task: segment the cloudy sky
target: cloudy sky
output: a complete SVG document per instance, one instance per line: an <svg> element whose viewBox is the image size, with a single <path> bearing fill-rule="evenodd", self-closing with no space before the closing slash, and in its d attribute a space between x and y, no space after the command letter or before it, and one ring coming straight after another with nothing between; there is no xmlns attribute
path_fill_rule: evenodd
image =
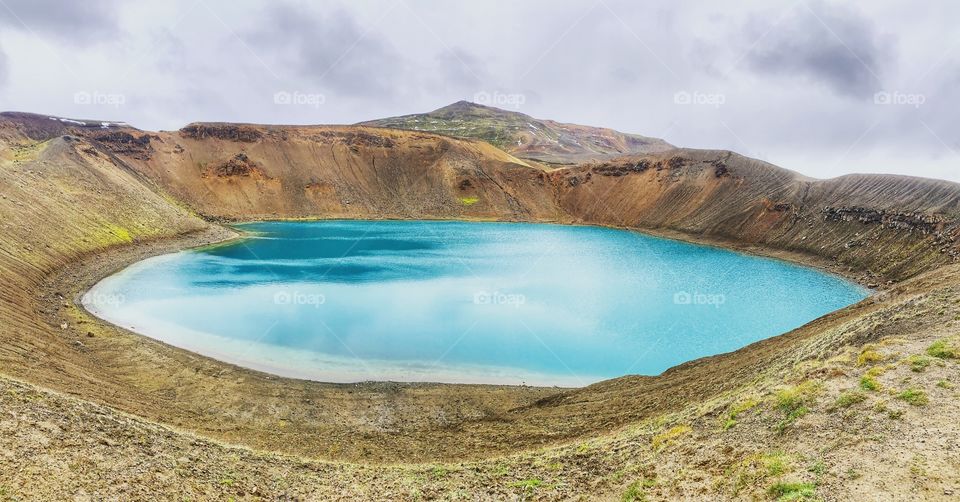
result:
<svg viewBox="0 0 960 502"><path fill-rule="evenodd" d="M537 1L357 0L341 2L176 0L133 3L109 0L0 0L0 108L70 117L123 120L143 129L176 129L192 121L234 121L268 123L349 123L387 116L428 111L462 99L482 101L535 116L661 137L680 146L730 149L820 178L855 172L889 172L960 180L960 3L950 0L916 2L740 1L735 8L713 1Z"/></svg>

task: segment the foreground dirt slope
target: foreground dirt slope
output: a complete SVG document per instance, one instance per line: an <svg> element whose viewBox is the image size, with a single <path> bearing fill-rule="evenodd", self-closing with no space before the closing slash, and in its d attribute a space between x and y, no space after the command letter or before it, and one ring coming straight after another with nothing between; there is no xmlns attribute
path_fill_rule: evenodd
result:
<svg viewBox="0 0 960 502"><path fill-rule="evenodd" d="M820 445L852 442L831 406L839 391L853 389L867 370L884 362L884 394L870 394L854 404L888 401L875 417L900 414L904 422L871 421L862 427L904 452L919 451L937 470L957 473L950 447L956 444L956 400L949 401L956 359L936 356L918 373L908 358L955 331L957 271L954 267L957 185L909 178L865 176L819 181L729 153L682 150L543 172L487 145L425 134L352 127L275 127L200 123L172 133L150 133L123 126L66 122L32 114L0 117L0 214L3 218L0 373L31 382L27 385L4 378L1 495L66 493L97 498L160 492L198 497L296 495L319 498L451 498L564 497L591 492L604 499L631 492L663 496L762 496L780 480L812 483L819 496L857 492L858 483L835 470L867 458L868 443L822 459L828 474L814 479L801 467ZM75 306L73 298L104 274L147 255L229 237L230 233L192 214L194 210L212 219L324 216L485 218L592 223L631 227L735 246L822 265L836 265L869 281L897 280L883 297L825 317L796 331L731 353L688 363L657 377L625 377L574 390L474 386L389 384L331 385L280 379L209 360L100 323ZM393 468L320 463L223 447L218 442L319 459L422 465ZM878 493L899 495L914 465L868 465L894 483ZM807 382L820 390L798 389L806 415L782 403L776 387ZM922 414L898 396L915 384L929 396ZM945 495L957 476L941 474L917 493ZM753 399L756 421L729 418L731 412ZM790 468L766 469L777 448L788 450ZM786 432L815 423L817 443ZM745 481L723 482L743 468ZM887 346L863 348L883 338ZM727 449L728 441L751 446Z"/></svg>

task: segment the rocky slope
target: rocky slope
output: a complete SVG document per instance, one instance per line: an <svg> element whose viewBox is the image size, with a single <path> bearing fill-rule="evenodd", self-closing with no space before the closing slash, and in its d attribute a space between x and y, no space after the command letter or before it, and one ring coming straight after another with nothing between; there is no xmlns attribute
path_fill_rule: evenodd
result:
<svg viewBox="0 0 960 502"><path fill-rule="evenodd" d="M202 214L220 218L363 217L424 218L449 217L528 219L547 219L559 217L543 172L483 142L449 138L425 133L357 127L289 127L235 126L220 124L193 124L173 133L159 133L153 141L150 158L136 163L139 170Z"/></svg>
<svg viewBox="0 0 960 502"><path fill-rule="evenodd" d="M960 208L960 184L899 176L855 175L829 180L813 180L781 168L729 152L681 149L598 160L546 171L479 141L458 139L420 132L352 126L266 126L235 124L193 124L174 132L149 133L125 127L86 128L40 118L47 131L33 125L22 129L41 138L68 131L89 141L174 198L206 218L238 220L255 218L447 218L574 222L619 226L683 235L742 247L750 246L816 257L859 275L868 284L878 285L954 261L958 256L957 237Z"/></svg>
<svg viewBox="0 0 960 502"><path fill-rule="evenodd" d="M545 172L487 144L424 133L363 127L294 127L196 123L174 132L146 132L121 124L66 120L26 114L1 114L0 119L0 278L0 383L4 413L0 418L0 496L123 498L158 493L196 497L419 498L566 498L590 492L600 499L645 493L661 497L763 496L780 483L809 484L820 496L858 493L859 482L845 474L850 468L892 483L876 493L887 496L910 484L926 497L957 489L955 392L945 386L957 382L956 358L932 356L921 371L913 371L915 357L940 339L950 348L957 328L960 273L954 262L959 190L953 183L889 176L855 176L819 181L728 152L680 150L599 160ZM884 295L822 318L795 331L730 353L688 363L657 377L625 377L574 390L479 386L390 384L331 385L278 378L213 361L101 323L76 307L74 298L100 277L143 257L232 235L209 220L274 217L424 217L579 222L628 227L737 247L844 270L885 285ZM832 404L875 368L883 391L856 401L857 429L844 426L852 419ZM913 462L877 463L870 458L873 442L926 463L922 482ZM782 404L782 391L806 383L822 390L798 398L806 412ZM929 402L915 407L899 395L912 389L927 393ZM776 470L766 467L777 450L789 457ZM277 454L361 463L325 463ZM816 461L825 465L818 475L805 468Z"/></svg>
<svg viewBox="0 0 960 502"><path fill-rule="evenodd" d="M815 180L769 164L724 151L678 149L654 155L621 158L551 172L551 179L557 187L561 208L579 222L668 231L716 239L737 247L756 246L813 255L862 274L866 283L877 285L956 261L960 253L956 239L960 233L960 184L943 181L898 176L853 175L827 180Z"/></svg>
<svg viewBox="0 0 960 502"><path fill-rule="evenodd" d="M456 137L481 139L518 157L553 164L570 164L586 160L626 154L651 153L672 149L671 145L660 139L624 133L609 129L537 119L524 114L463 101L427 113L408 115L368 121L359 125L433 132Z"/></svg>

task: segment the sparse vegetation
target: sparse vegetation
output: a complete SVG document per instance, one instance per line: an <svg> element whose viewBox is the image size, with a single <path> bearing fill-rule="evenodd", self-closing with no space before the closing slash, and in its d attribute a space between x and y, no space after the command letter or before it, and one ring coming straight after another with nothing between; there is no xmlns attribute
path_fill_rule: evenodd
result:
<svg viewBox="0 0 960 502"><path fill-rule="evenodd" d="M787 470L787 462L783 453L781 452L774 452L774 453L761 457L761 462L765 468L768 476L778 476L784 474Z"/></svg>
<svg viewBox="0 0 960 502"><path fill-rule="evenodd" d="M849 391L846 391L840 394L833 405L834 408L847 408L853 405L864 401L867 397L861 392L853 390Z"/></svg>
<svg viewBox="0 0 960 502"><path fill-rule="evenodd" d="M913 355L908 357L906 361L910 367L912 372L922 372L926 370L929 366L931 364L931 360L927 357L922 355Z"/></svg>
<svg viewBox="0 0 960 502"><path fill-rule="evenodd" d="M758 399L751 397L731 405L725 418L722 424L723 430L728 430L736 424L736 420L739 415L756 407L759 403Z"/></svg>
<svg viewBox="0 0 960 502"><path fill-rule="evenodd" d="M926 393L922 390L914 388L908 388L897 395L898 398L914 406L923 406L927 404L929 400Z"/></svg>
<svg viewBox="0 0 960 502"><path fill-rule="evenodd" d="M623 494L621 498L621 502L638 502L645 501L646 499L639 481L630 484Z"/></svg>
<svg viewBox="0 0 960 502"><path fill-rule="evenodd" d="M800 418L806 415L809 411L809 407L815 400L817 395L821 392L822 388L821 383L814 381L807 381L797 385L785 387L777 391L774 396L776 408L784 413L785 417L775 427L778 432L782 432Z"/></svg>
<svg viewBox="0 0 960 502"><path fill-rule="evenodd" d="M827 469L825 464L822 460L818 460L812 463L808 469L808 471L818 476L823 475Z"/></svg>
<svg viewBox="0 0 960 502"><path fill-rule="evenodd" d="M857 366L863 366L883 361L884 359L883 355L877 351L875 345L865 345L857 359Z"/></svg>
<svg viewBox="0 0 960 502"><path fill-rule="evenodd" d="M927 461L923 456L918 454L914 456L911 460L910 465L910 471L913 476L920 477L928 477L928 468Z"/></svg>
<svg viewBox="0 0 960 502"><path fill-rule="evenodd" d="M880 389L880 385L877 380L873 377L866 375L864 375L860 380L859 384L861 389L869 391L877 391Z"/></svg>
<svg viewBox="0 0 960 502"><path fill-rule="evenodd" d="M516 488L520 488L527 492L532 492L543 485L543 482L539 479L535 478L531 478L511 483L510 486Z"/></svg>
<svg viewBox="0 0 960 502"><path fill-rule="evenodd" d="M789 386L782 388L775 393L775 399L776 407L785 412L790 412L800 407L813 401L822 388L820 383L815 381L807 381L794 386Z"/></svg>
<svg viewBox="0 0 960 502"><path fill-rule="evenodd" d="M768 494L779 502L812 500L815 496L815 488L813 484L809 483L787 483L779 482L768 488Z"/></svg>
<svg viewBox="0 0 960 502"><path fill-rule="evenodd" d="M641 502L647 500L644 491L645 488L649 488L655 485L655 481L650 479L641 479L631 483L624 492L621 498L621 502Z"/></svg>
<svg viewBox="0 0 960 502"><path fill-rule="evenodd" d="M686 425L677 425L661 433L654 436L651 441L652 447L656 450L664 448L675 442L681 436L688 433L693 429Z"/></svg>
<svg viewBox="0 0 960 502"><path fill-rule="evenodd" d="M759 488L763 486L763 481L772 477L782 476L790 471L790 460L788 456L779 450L773 452L752 454L736 464L732 468L736 474L734 486L734 495L739 494L744 488L751 487Z"/></svg>
<svg viewBox="0 0 960 502"><path fill-rule="evenodd" d="M946 339L942 339L935 342L928 347L926 351L930 356L942 359L960 359L960 346L954 341L950 341Z"/></svg>
<svg viewBox="0 0 960 502"><path fill-rule="evenodd" d="M521 149L525 156L531 155L544 160L565 162L587 155L621 154L639 147L642 151L652 146L659 148L666 144L661 140L626 134L606 129L578 126L574 129L559 127L549 121L542 121L516 112L481 106L471 103L459 102L429 113L386 118L365 123L374 126L434 132L456 137L480 139L508 152ZM603 142L597 142L596 138L603 138ZM576 151L571 155L571 149Z"/></svg>

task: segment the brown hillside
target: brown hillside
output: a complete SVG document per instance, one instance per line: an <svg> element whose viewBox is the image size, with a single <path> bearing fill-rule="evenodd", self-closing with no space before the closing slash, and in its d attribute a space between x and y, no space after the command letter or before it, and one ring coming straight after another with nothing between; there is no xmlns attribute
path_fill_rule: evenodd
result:
<svg viewBox="0 0 960 502"><path fill-rule="evenodd" d="M581 222L677 232L722 240L739 247L756 246L813 255L866 274L866 281L872 283L906 277L957 260L958 217L960 213L960 185L950 182L889 175L856 175L827 180L814 180L775 166L726 151L680 149L651 156L631 157L555 171L551 175L560 193L560 203L565 212Z"/></svg>

